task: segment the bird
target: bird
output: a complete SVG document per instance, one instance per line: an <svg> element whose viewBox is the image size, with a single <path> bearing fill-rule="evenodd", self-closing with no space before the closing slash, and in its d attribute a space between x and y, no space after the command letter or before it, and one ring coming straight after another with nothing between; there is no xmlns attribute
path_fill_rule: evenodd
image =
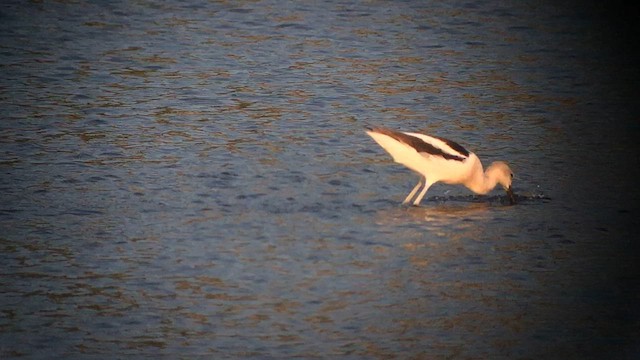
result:
<svg viewBox="0 0 640 360"><path fill-rule="evenodd" d="M408 204L413 198L413 205L418 206L432 184L439 182L450 184L462 184L476 194L486 194L500 184L506 192L511 205L515 204L515 196L512 189L513 172L505 161L494 161L484 172L482 163L476 154L468 151L456 142L437 136L411 132L402 132L380 127L366 127L365 132L386 151L390 154L395 162L403 165L420 175L420 179L418 183L404 200L402 204ZM417 192L422 187L420 193L416 196Z"/></svg>

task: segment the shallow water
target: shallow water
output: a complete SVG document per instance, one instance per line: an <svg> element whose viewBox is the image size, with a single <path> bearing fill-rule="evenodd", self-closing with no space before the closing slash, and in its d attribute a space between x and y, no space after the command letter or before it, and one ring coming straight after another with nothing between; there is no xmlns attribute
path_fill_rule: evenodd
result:
<svg viewBox="0 0 640 360"><path fill-rule="evenodd" d="M631 152L638 134L638 105L633 96L638 72L627 41L635 28L617 26L619 19L597 7L573 8L530 2L507 5L500 2L297 2L259 1L251 2L214 2L4 3L0 7L0 101L0 272L0 358L96 357L317 358L600 358L630 358L640 353L637 250L633 234L638 222L638 194L630 180L638 175L638 159ZM362 131L369 124L434 133L460 142L486 162L505 159L513 166L518 205L508 206L503 192L474 197L464 188L435 184L419 208L399 206L418 178L397 164Z"/></svg>

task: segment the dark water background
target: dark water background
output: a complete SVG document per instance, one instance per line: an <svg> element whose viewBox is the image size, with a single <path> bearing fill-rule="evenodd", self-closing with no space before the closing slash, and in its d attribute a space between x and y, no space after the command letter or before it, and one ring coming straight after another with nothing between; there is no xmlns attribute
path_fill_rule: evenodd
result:
<svg viewBox="0 0 640 360"><path fill-rule="evenodd" d="M327 358L472 359L633 358L640 355L640 316L637 253L639 159L634 149L639 134L637 45L638 11L588 3L469 1L266 1L169 1L4 1L0 14L0 358ZM396 164L362 131L365 124L438 134L460 142L486 162L505 159L514 167L519 204L510 208L499 190L486 197L471 196L465 188L433 185L419 209L398 206L418 178Z"/></svg>

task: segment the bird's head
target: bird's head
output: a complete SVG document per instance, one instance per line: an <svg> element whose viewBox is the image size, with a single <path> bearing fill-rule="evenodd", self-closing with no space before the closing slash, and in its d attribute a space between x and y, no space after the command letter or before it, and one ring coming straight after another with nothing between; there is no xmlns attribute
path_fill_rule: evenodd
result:
<svg viewBox="0 0 640 360"><path fill-rule="evenodd" d="M496 179L497 183L499 183L505 190L509 198L509 200L512 205L515 204L515 196L512 190L513 173L507 163L502 161L496 161L489 166L486 171L487 175Z"/></svg>

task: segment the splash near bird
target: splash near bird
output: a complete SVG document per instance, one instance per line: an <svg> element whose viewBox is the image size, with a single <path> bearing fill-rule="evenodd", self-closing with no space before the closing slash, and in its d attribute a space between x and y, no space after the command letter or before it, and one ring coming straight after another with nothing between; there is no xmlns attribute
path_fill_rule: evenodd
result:
<svg viewBox="0 0 640 360"><path fill-rule="evenodd" d="M513 174L506 162L500 161L493 162L484 172L480 159L473 153L468 151L460 145L448 139L418 133L400 132L384 128L367 128L366 133L392 156L393 160L418 173L421 177L418 183L404 200L402 204L408 204L413 198L413 205L418 206L431 185L437 182L442 182L448 184L462 184L475 193L484 195L493 189L498 183L504 188L511 204L515 204L515 197L512 190L512 184ZM415 196L421 186L422 190Z"/></svg>

